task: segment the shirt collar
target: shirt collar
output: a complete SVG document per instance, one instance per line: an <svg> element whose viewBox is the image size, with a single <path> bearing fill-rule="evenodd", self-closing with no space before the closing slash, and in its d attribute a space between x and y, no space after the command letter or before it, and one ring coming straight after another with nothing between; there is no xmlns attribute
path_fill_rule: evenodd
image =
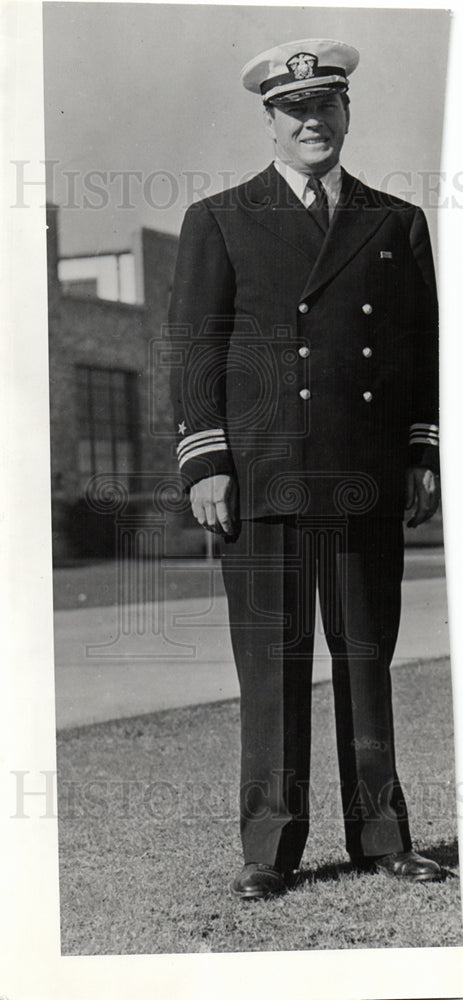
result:
<svg viewBox="0 0 463 1000"><path fill-rule="evenodd" d="M299 172L289 165L277 158L274 162L275 167L280 174L286 181L298 198L302 201L307 182L307 175ZM334 205L338 201L341 189L342 177L341 166L339 162L320 178L330 203Z"/></svg>

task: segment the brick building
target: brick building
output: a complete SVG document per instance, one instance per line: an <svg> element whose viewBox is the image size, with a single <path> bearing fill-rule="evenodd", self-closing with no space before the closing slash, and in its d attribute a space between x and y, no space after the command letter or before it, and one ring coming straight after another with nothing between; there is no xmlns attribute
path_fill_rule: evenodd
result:
<svg viewBox="0 0 463 1000"><path fill-rule="evenodd" d="M49 353L53 547L56 562L78 557L113 555L122 538L130 547L136 534L138 547L147 555L199 555L205 551L203 532L197 528L180 493L174 453L168 386L168 351L164 332L177 246L176 237L143 228L133 252L137 302L128 302L98 298L97 280L59 281L58 207L48 206Z"/></svg>

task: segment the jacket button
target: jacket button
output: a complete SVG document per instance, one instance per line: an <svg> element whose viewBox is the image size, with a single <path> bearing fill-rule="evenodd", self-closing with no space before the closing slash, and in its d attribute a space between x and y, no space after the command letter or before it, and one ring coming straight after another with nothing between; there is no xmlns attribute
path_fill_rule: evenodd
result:
<svg viewBox="0 0 463 1000"><path fill-rule="evenodd" d="M301 346L303 347L300 347L298 352L301 358L305 358L309 357L310 353L310 349L306 346Z"/></svg>
<svg viewBox="0 0 463 1000"><path fill-rule="evenodd" d="M371 315L373 311L373 308L371 304L367 303L365 303L362 307L362 311L367 315Z"/></svg>
<svg viewBox="0 0 463 1000"><path fill-rule="evenodd" d="M304 400L306 400L310 399L311 393L309 389L305 388L302 388L299 393L300 397Z"/></svg>
<svg viewBox="0 0 463 1000"><path fill-rule="evenodd" d="M372 349L369 347L364 347L362 351L364 357L368 358L372 357Z"/></svg>
<svg viewBox="0 0 463 1000"><path fill-rule="evenodd" d="M309 311L309 306L304 302L303 302L298 305L298 309L300 313L305 314Z"/></svg>
<svg viewBox="0 0 463 1000"><path fill-rule="evenodd" d="M363 398L367 403L371 402L373 398L373 394L369 391L365 391L363 394Z"/></svg>

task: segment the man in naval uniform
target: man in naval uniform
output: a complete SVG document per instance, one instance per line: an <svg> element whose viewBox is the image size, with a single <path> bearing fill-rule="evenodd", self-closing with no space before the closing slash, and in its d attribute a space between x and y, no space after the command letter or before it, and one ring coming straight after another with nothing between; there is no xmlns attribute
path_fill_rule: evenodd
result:
<svg viewBox="0 0 463 1000"><path fill-rule="evenodd" d="M348 78L360 58L354 48L333 40L309 39L282 44L254 58L242 71L243 86L263 99L266 128L274 144L274 162L252 180L190 206L182 229L171 305L172 381L180 467L197 522L223 536L223 567L234 653L240 682L242 731L241 831L245 865L233 881L233 893L244 899L270 896L291 886L308 836L311 681L316 589L332 660L337 742L347 851L356 868L385 871L401 880L426 881L443 877L438 864L412 851L406 806L396 769L389 670L399 626L403 547L402 522L404 507L414 508L410 522L414 527L432 516L438 506L437 313L433 266L426 221L420 208L366 186L343 170L338 160L349 125Z"/></svg>

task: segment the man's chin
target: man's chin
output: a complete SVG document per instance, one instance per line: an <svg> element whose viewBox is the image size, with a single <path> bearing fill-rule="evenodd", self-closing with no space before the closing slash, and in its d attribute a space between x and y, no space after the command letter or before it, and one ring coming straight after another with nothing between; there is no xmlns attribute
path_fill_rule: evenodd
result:
<svg viewBox="0 0 463 1000"><path fill-rule="evenodd" d="M308 155L302 158L301 168L311 172L314 171L325 173L329 171L334 166L337 161L333 155L328 153L316 155Z"/></svg>

